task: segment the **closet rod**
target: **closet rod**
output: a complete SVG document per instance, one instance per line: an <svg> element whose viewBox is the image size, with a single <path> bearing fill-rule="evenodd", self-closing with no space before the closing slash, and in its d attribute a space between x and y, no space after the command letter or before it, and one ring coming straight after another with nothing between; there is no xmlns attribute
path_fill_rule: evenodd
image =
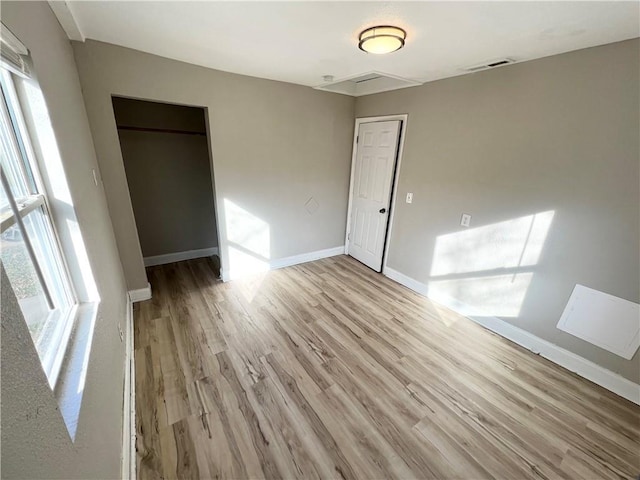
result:
<svg viewBox="0 0 640 480"><path fill-rule="evenodd" d="M198 132L182 130L173 129L153 128L142 127L126 126L117 126L118 130L123 130L140 131L162 133L181 134L206 136L206 132Z"/></svg>

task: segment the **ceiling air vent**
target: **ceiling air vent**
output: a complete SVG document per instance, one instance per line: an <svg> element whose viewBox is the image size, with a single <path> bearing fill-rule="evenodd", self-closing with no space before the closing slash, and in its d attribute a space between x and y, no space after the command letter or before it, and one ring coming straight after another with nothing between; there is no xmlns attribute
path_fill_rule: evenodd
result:
<svg viewBox="0 0 640 480"><path fill-rule="evenodd" d="M403 88L421 85L421 82L406 79L388 74L377 72L370 72L365 74L361 74L328 82L313 88L327 91L354 96L359 96L366 95Z"/></svg>
<svg viewBox="0 0 640 480"><path fill-rule="evenodd" d="M364 82L375 80L381 78L381 75L376 73L372 73L360 76L359 76L355 78L348 80L357 84Z"/></svg>
<svg viewBox="0 0 640 480"><path fill-rule="evenodd" d="M504 58L502 59L498 59L487 62L482 64L464 68L462 70L466 72L475 72L485 70L511 64L516 62L512 59L508 58Z"/></svg>

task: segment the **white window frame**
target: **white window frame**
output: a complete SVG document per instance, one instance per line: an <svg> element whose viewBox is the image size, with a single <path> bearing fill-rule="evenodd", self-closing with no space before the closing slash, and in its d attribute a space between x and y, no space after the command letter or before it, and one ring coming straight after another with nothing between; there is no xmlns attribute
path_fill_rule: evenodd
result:
<svg viewBox="0 0 640 480"><path fill-rule="evenodd" d="M40 359L51 388L54 389L59 378L72 331L79 304L66 261L62 252L60 241L51 214L48 196L31 143L31 139L25 123L21 105L14 85L15 77L8 69L0 68L1 80L0 115L13 132L10 140L18 157L16 163L29 194L24 198L14 198L4 168L0 167L0 181L9 201L10 209L0 219L0 234L15 225L19 228L28 254L32 262L48 303L50 310L46 321L55 325ZM48 268L50 281L46 280L42 266L39 262L22 219L37 209L41 209L48 231L42 233L47 236L55 258L49 259L56 268ZM52 287L57 290L56 301L51 291ZM56 286L51 285L51 278L55 278ZM34 185L30 186L30 178Z"/></svg>

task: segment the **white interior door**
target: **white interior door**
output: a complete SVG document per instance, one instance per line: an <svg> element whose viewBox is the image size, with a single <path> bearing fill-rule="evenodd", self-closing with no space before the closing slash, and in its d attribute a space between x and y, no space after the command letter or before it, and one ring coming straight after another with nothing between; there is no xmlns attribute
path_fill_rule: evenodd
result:
<svg viewBox="0 0 640 480"><path fill-rule="evenodd" d="M400 120L359 124L354 175L352 182L351 215L348 242L348 254L376 271L381 270L391 197L391 191L396 161L400 128Z"/></svg>

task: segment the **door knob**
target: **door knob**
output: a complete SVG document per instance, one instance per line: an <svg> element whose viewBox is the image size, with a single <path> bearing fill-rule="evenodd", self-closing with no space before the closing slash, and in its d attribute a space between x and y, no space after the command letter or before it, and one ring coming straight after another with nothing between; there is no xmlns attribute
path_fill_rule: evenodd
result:
<svg viewBox="0 0 640 480"><path fill-rule="evenodd" d="M382 214L386 213L386 208L383 208L379 210L379 213L383 213Z"/></svg>

